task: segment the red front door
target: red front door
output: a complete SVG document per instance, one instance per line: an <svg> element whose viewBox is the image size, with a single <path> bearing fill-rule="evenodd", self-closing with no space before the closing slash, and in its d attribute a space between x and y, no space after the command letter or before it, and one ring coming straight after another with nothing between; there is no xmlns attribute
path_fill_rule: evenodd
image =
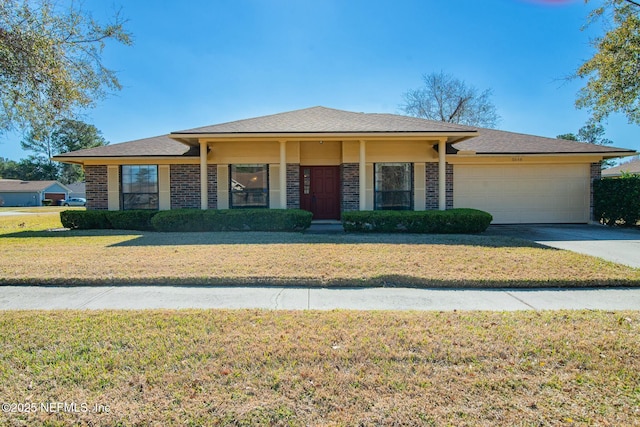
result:
<svg viewBox="0 0 640 427"><path fill-rule="evenodd" d="M313 219L340 219L340 166L302 166L300 171L301 183L300 187L301 193L301 208L313 212Z"/></svg>

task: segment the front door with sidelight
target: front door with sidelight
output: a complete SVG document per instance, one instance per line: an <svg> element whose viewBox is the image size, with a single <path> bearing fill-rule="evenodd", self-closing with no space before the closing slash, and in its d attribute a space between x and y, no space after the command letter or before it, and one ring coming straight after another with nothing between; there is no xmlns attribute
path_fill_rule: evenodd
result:
<svg viewBox="0 0 640 427"><path fill-rule="evenodd" d="M313 212L313 220L322 219L340 219L340 166L302 166L300 171L301 183L300 187L301 193L301 208Z"/></svg>

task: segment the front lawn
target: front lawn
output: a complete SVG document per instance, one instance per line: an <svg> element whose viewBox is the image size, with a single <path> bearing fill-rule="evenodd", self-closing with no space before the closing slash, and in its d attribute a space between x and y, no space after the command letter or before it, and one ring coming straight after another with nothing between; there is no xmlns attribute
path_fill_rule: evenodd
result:
<svg viewBox="0 0 640 427"><path fill-rule="evenodd" d="M3 404L0 425L123 425L313 426L317 425L478 426L600 425L629 426L640 424L640 312L558 312L452 313L313 311L290 312L213 310L209 311L89 312L7 312L0 314L0 394Z"/></svg>
<svg viewBox="0 0 640 427"><path fill-rule="evenodd" d="M110 285L115 284L224 285L373 286L475 287L572 286L636 286L640 284L640 270L572 252L552 249L520 239L478 235L314 235L295 233L171 233L114 231L41 231L61 227L57 215L0 216L0 284Z"/></svg>

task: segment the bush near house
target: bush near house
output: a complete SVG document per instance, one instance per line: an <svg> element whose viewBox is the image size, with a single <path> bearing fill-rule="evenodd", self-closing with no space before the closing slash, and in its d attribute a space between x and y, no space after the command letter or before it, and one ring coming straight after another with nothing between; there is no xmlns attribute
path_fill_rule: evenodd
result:
<svg viewBox="0 0 640 427"><path fill-rule="evenodd" d="M142 210L116 211L88 210L89 211L67 210L60 213L61 222L64 227L72 229L112 229L135 230L154 230L151 221L152 217L158 213L157 211Z"/></svg>
<svg viewBox="0 0 640 427"><path fill-rule="evenodd" d="M426 211L363 211L343 212L342 217L343 228L348 232L374 232L391 233L395 232L447 234L462 233L479 233L486 230L493 218L488 212L472 209L454 209L445 211L430 210Z"/></svg>
<svg viewBox="0 0 640 427"><path fill-rule="evenodd" d="M289 210L263 209L217 210L180 209L160 212L147 210L113 211L94 210L82 211L74 211L70 210L61 212L61 222L64 227L74 229L112 229L135 230L152 230L170 232L236 231L302 231L310 226L312 214L306 211L293 209Z"/></svg>
<svg viewBox="0 0 640 427"><path fill-rule="evenodd" d="M594 182L594 219L604 224L611 226L615 225L622 226L636 226L640 220L640 176L628 176L620 178L607 178Z"/></svg>
<svg viewBox="0 0 640 427"><path fill-rule="evenodd" d="M196 232L219 231L302 231L311 225L312 213L307 211L296 209L256 209L214 210L180 209L159 212L152 220L152 224L157 231L177 232L181 231L186 232L192 231Z"/></svg>

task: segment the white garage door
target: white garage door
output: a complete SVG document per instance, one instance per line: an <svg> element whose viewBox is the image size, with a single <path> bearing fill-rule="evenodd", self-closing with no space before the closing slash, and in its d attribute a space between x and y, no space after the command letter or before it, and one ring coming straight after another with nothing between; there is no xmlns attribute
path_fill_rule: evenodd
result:
<svg viewBox="0 0 640 427"><path fill-rule="evenodd" d="M454 165L454 207L459 208L474 208L483 210L492 214L494 218L493 223L585 223L589 221L590 203L590 166L586 164L538 165Z"/></svg>

